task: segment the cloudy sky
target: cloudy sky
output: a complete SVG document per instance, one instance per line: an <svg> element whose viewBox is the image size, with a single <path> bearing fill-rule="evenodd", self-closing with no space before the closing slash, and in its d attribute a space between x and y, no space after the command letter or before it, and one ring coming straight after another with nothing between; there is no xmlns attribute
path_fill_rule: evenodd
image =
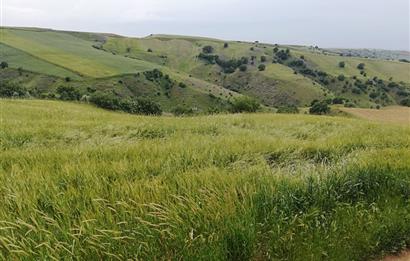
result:
<svg viewBox="0 0 410 261"><path fill-rule="evenodd" d="M144 36L154 33L207 36L230 40L256 40L272 43L316 45L324 47L373 48L404 50L410 50L409 19L409 0L1 0L1 26L30 26L83 31L108 32L131 36Z"/></svg>

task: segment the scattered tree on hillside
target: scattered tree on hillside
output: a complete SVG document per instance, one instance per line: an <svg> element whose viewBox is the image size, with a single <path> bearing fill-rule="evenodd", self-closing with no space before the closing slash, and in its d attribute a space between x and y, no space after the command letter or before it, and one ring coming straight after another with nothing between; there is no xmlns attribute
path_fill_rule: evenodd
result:
<svg viewBox="0 0 410 261"><path fill-rule="evenodd" d="M327 114L330 112L330 107L329 107L327 102L325 101L318 101L314 103L313 103L312 107L309 109L309 113L312 114L320 115Z"/></svg>
<svg viewBox="0 0 410 261"><path fill-rule="evenodd" d="M341 73L338 77L339 82L340 81L344 81L345 80L345 76L342 74Z"/></svg>
<svg viewBox="0 0 410 261"><path fill-rule="evenodd" d="M267 61L267 57L265 56L261 56L261 61L262 63Z"/></svg>
<svg viewBox="0 0 410 261"><path fill-rule="evenodd" d="M228 48L229 46L229 45L226 41L224 44L224 48Z"/></svg>
<svg viewBox="0 0 410 261"><path fill-rule="evenodd" d="M247 71L247 65L245 64L243 64L239 67L240 71L244 72Z"/></svg>
<svg viewBox="0 0 410 261"><path fill-rule="evenodd" d="M9 66L7 62L3 61L0 63L0 68L3 69L10 67Z"/></svg>
<svg viewBox="0 0 410 261"><path fill-rule="evenodd" d="M254 99L246 96L242 96L242 97L235 98L231 104L231 111L234 113L251 112L255 112L260 109L260 104Z"/></svg>
<svg viewBox="0 0 410 261"><path fill-rule="evenodd" d="M340 62L339 63L339 67L341 68L345 68L345 63L346 62L342 61Z"/></svg>
<svg viewBox="0 0 410 261"><path fill-rule="evenodd" d="M81 95L78 89L72 86L59 86L56 91L59 96L59 99L67 101L73 100L76 101L80 100L81 96Z"/></svg>
<svg viewBox="0 0 410 261"><path fill-rule="evenodd" d="M274 53L276 53L280 50L279 49L278 47L274 47L273 50Z"/></svg>
<svg viewBox="0 0 410 261"><path fill-rule="evenodd" d="M150 48L148 48L147 51L148 52L152 53L154 51Z"/></svg>
<svg viewBox="0 0 410 261"><path fill-rule="evenodd" d="M266 67L264 64L260 64L258 67L258 70L261 71L265 71Z"/></svg>
<svg viewBox="0 0 410 261"><path fill-rule="evenodd" d="M206 47L205 45L202 49L203 53L208 54L213 53L214 49L212 46L208 45Z"/></svg>
<svg viewBox="0 0 410 261"><path fill-rule="evenodd" d="M365 68L365 64L364 63L360 63L359 65L358 63L357 69L362 70L366 69Z"/></svg>
<svg viewBox="0 0 410 261"><path fill-rule="evenodd" d="M8 82L4 81L0 81L0 97L19 97L24 96L27 92L27 91L23 86Z"/></svg>

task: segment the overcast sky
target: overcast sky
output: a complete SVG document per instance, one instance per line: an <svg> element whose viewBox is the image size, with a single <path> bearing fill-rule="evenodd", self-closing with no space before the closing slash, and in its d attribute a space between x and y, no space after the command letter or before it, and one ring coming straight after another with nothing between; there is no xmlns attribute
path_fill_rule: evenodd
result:
<svg viewBox="0 0 410 261"><path fill-rule="evenodd" d="M85 31L108 32L137 37L154 33L207 36L230 40L256 40L272 43L314 45L322 47L371 48L410 50L409 22L409 0L1 0L1 25L6 26L32 26L59 29Z"/></svg>

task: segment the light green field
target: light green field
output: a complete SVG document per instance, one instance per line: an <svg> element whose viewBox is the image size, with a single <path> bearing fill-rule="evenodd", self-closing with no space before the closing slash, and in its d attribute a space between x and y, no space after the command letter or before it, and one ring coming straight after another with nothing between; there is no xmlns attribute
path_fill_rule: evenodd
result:
<svg viewBox="0 0 410 261"><path fill-rule="evenodd" d="M121 74L138 72L153 69L154 65L144 61L128 59L124 57L115 55L102 51L96 49L92 47L93 43L73 36L66 33L51 31L43 31L39 32L27 30L20 30L0 29L0 42L21 50L46 61L79 73L86 76L95 77L104 77Z"/></svg>
<svg viewBox="0 0 410 261"><path fill-rule="evenodd" d="M34 57L26 53L19 50L0 43L0 60L7 61L11 68L22 68L30 71L48 75L53 75L61 77L69 77L73 79L77 79L79 78L78 74L63 68Z"/></svg>
<svg viewBox="0 0 410 261"><path fill-rule="evenodd" d="M264 114L224 115L187 118L134 116L106 111L82 104L32 100L0 100L1 112L0 147L0 260L92 259L183 260L374 260L386 253L394 252L410 246L410 128L381 124L346 118Z"/></svg>
<svg viewBox="0 0 410 261"><path fill-rule="evenodd" d="M391 61L350 57L343 57L335 55L326 55L309 52L305 52L295 51L296 54L300 55L304 55L306 60L321 70L336 76L343 74L349 77L356 76L361 77L359 69L357 69L358 64L363 63L365 64L365 71L367 74L368 78L379 77L377 78L387 80L392 77L394 81L402 81L410 84L410 64L396 61ZM339 62L344 61L346 65L345 68L339 68Z"/></svg>

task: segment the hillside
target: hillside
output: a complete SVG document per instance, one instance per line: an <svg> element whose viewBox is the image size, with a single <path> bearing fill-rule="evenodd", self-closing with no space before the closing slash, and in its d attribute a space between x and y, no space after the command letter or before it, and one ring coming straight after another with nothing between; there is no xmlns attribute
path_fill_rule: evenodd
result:
<svg viewBox="0 0 410 261"><path fill-rule="evenodd" d="M347 118L301 115L257 114L235 114L181 118L136 116L102 110L86 104L41 100L1 100L0 101L2 127L0 133L0 238L0 260L39 260L50 259L101 260L112 259L161 260L165 257L171 260L375 260L385 254L397 252L410 245L409 195L410 181L410 130L408 126L393 126Z"/></svg>
<svg viewBox="0 0 410 261"><path fill-rule="evenodd" d="M340 98L347 106L368 107L384 106L399 104L410 96L410 63L355 57L340 56L336 53L316 48L230 41L223 41L215 39L183 36L153 35L143 38L130 38L109 34L56 31L47 29L29 28L0 28L0 61L7 62L9 67L0 71L1 79L20 84L26 87L34 97L55 97L55 89L60 85L73 86L86 96L92 95L91 90L110 92L119 97L147 97L159 103L168 111L179 104L199 112L211 109L224 110L233 97L242 95L251 96L267 107L287 105L308 106L314 100ZM172 84L164 85L162 79L147 81L143 73L157 69L171 79ZM363 69L356 68L363 62Z"/></svg>

